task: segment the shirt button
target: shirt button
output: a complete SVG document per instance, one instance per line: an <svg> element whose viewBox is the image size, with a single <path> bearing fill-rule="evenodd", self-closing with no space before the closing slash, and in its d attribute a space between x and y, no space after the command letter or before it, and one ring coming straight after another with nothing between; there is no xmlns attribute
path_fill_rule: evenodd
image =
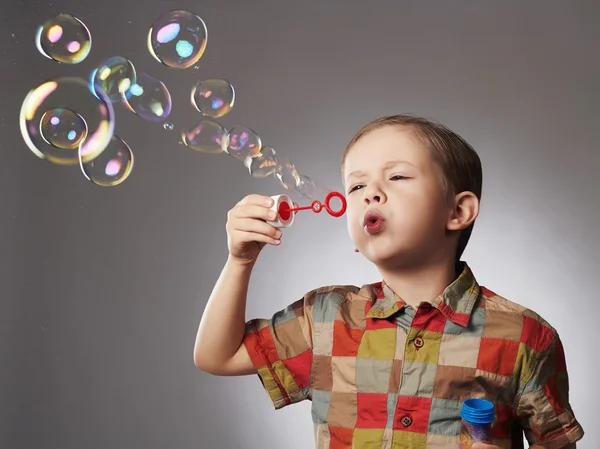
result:
<svg viewBox="0 0 600 449"><path fill-rule="evenodd" d="M414 344L417 349L418 349L423 347L424 343L423 339L421 337L417 337L416 339L415 337Z"/></svg>
<svg viewBox="0 0 600 449"><path fill-rule="evenodd" d="M401 418L401 422L405 427L409 427L412 423L412 419L409 416L405 416Z"/></svg>

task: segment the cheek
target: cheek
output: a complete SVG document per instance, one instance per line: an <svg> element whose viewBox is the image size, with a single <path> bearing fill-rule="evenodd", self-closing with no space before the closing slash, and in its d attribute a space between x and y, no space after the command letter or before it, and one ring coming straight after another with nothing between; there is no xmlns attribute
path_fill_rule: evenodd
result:
<svg viewBox="0 0 600 449"><path fill-rule="evenodd" d="M358 212L356 212L349 206L346 211L346 219L348 231L351 237L355 235L360 228L360 220Z"/></svg>

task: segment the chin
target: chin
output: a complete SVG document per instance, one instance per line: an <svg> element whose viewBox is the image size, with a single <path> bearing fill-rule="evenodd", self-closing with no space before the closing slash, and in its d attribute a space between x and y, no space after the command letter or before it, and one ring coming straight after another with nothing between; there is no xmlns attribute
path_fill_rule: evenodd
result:
<svg viewBox="0 0 600 449"><path fill-rule="evenodd" d="M373 248L365 249L363 253L367 259L373 263L378 266L385 266L396 263L402 259L403 252L388 247L386 248L379 248L375 249Z"/></svg>

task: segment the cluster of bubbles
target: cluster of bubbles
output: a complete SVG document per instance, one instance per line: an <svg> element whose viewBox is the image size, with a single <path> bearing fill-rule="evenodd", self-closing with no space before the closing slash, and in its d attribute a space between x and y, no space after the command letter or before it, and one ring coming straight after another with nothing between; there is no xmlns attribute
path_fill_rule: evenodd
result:
<svg viewBox="0 0 600 449"><path fill-rule="evenodd" d="M148 73L138 73L130 60L120 56L114 56L104 61L93 70L89 78L65 77L44 82L28 93L21 108L20 121L22 135L29 149L38 157L60 165L79 165L85 177L95 184L102 186L115 186L127 179L133 169L134 155L128 144L114 133L115 113L114 108L117 103L146 121L160 123L168 130L174 129L173 124L166 121L171 114L172 102L169 90L163 82ZM218 120L232 110L236 97L234 87L225 79L204 79L192 86L190 98L192 106L202 116L195 126L181 132L181 143L190 149L209 154L225 153L244 164L250 174L256 178L275 177L284 188L310 199L314 197L317 187L311 179L299 173L289 159L280 158L272 147L264 145L258 134L250 128L238 125L226 129ZM187 69L196 65L205 52L207 41L207 28L201 17L189 11L177 10L164 13L151 24L147 39L148 49L153 58L165 66L175 69ZM77 64L85 60L91 50L92 40L90 32L82 21L68 14L60 14L37 28L36 45L41 54L54 61L65 64Z"/></svg>

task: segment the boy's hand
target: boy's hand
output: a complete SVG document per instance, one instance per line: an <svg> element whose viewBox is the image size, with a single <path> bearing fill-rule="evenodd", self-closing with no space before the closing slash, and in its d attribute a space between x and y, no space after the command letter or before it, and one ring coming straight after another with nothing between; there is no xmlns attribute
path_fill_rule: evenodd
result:
<svg viewBox="0 0 600 449"><path fill-rule="evenodd" d="M269 197L255 194L247 195L228 212L228 218L226 226L230 259L246 264L254 262L262 249L266 244L279 245L282 231L265 221L276 219L276 214L268 209L273 205L273 199Z"/></svg>

